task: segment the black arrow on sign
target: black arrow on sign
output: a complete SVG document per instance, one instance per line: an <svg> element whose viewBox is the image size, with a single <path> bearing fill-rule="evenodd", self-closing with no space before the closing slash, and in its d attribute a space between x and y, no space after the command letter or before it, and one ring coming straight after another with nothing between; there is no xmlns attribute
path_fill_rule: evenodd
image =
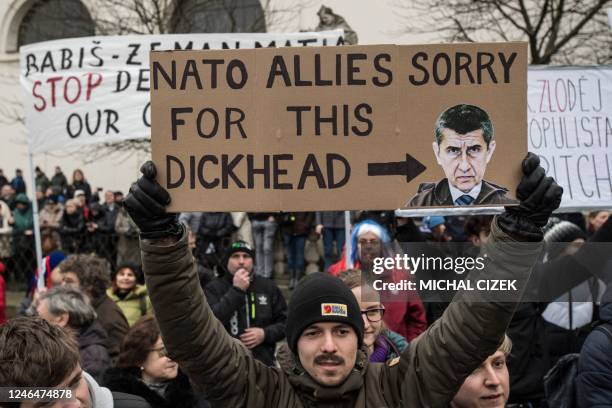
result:
<svg viewBox="0 0 612 408"><path fill-rule="evenodd" d="M401 162L373 163L368 163L368 176L380 176L397 175L406 176L406 182L409 182L426 170L425 166L409 154L406 154L406 160Z"/></svg>

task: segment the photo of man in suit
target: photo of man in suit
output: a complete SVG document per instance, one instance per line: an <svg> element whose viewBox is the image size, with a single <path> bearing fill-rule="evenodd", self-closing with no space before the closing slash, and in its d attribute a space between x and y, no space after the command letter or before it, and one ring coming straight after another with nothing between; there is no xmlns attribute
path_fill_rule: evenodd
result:
<svg viewBox="0 0 612 408"><path fill-rule="evenodd" d="M493 155L496 147L493 126L487 113L482 109L474 105L460 104L447 109L438 117L435 127L435 140L432 145L437 162L442 168L445 174L446 178L436 183L423 183L419 186L417 194L406 204L410 207L429 206L454 206L493 204L510 204L516 202L506 195L507 189L484 180L486 168Z"/></svg>

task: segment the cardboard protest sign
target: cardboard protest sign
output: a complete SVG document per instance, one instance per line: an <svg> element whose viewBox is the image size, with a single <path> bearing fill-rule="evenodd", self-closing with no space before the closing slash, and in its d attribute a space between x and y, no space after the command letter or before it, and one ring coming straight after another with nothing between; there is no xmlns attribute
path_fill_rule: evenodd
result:
<svg viewBox="0 0 612 408"><path fill-rule="evenodd" d="M533 68L529 69L529 84L528 105L529 111L528 138L529 150L540 155L542 164L547 171L565 189L560 209L567 211L592 208L612 208L612 68L565 67L540 69Z"/></svg>
<svg viewBox="0 0 612 408"><path fill-rule="evenodd" d="M150 77L149 68L149 50L194 49L236 49L266 47L319 46L342 44L342 30L335 31L274 34L258 33L150 35L106 36L66 39L37 43L20 48L20 80L23 91L29 142L31 151L36 153L97 143L109 143L130 139L150 137L151 116L149 100Z"/></svg>
<svg viewBox="0 0 612 408"><path fill-rule="evenodd" d="M527 65L526 43L489 44L327 47L323 48L156 52L151 53L152 149L161 184L172 194L172 211L288 211L397 208L410 204L420 206L454 206L454 188L462 196L469 192L478 196L470 206L508 203L520 178L520 163L526 153L526 79ZM429 197L418 196L430 190Z"/></svg>

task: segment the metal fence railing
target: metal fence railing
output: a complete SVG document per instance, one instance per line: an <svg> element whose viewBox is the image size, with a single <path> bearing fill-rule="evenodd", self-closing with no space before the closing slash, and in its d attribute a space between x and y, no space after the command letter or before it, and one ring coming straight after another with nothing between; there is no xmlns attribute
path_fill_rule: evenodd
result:
<svg viewBox="0 0 612 408"><path fill-rule="evenodd" d="M113 269L120 263L125 260L125 251L119 251L120 240L124 241L120 235L115 233L80 231L82 232L63 232L58 229L50 228L41 228L41 244L43 257L56 250L62 250L66 255L83 253L94 254L107 259ZM14 231L7 233L0 233L0 261L4 263L6 267L5 278L8 284L13 288L25 289L30 285L37 267L34 235L30 232L19 232ZM139 258L138 249L132 249L131 258L135 257ZM131 238L136 241L137 246L137 236Z"/></svg>

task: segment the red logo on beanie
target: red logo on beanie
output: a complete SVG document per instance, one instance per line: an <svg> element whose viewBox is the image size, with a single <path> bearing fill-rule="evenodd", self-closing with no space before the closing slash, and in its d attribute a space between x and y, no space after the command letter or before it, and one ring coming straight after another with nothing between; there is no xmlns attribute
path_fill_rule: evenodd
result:
<svg viewBox="0 0 612 408"><path fill-rule="evenodd" d="M321 312L322 316L335 316L348 317L348 309L347 305L343 304L333 303L321 303Z"/></svg>

